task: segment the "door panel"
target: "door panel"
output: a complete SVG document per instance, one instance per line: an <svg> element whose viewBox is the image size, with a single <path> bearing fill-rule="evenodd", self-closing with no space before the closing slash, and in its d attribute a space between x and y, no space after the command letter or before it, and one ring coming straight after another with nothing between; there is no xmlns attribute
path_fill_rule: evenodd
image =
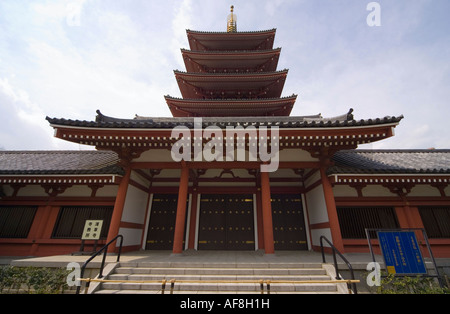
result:
<svg viewBox="0 0 450 314"><path fill-rule="evenodd" d="M271 198L272 214L274 233L274 245L276 250L307 250L306 234L303 210L302 205L301 195L293 194L272 194Z"/></svg>
<svg viewBox="0 0 450 314"><path fill-rule="evenodd" d="M255 246L254 237L253 195L246 195L237 195L215 194L213 195L202 195L200 210L200 220L198 248L204 250L254 250Z"/></svg>
<svg viewBox="0 0 450 314"><path fill-rule="evenodd" d="M174 231L176 216L178 198L178 194L155 194L153 198L150 216L150 221L147 237L146 250L171 250L173 246Z"/></svg>

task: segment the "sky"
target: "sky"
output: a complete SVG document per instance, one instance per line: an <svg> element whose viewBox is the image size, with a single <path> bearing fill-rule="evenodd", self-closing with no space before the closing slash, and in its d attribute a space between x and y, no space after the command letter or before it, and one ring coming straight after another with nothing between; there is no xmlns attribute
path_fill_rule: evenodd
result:
<svg viewBox="0 0 450 314"><path fill-rule="evenodd" d="M450 4L449 0L396 0L374 1L379 6L374 8L369 0L69 0L0 0L0 150L78 150L91 148L54 138L53 131L45 117L51 117L94 121L98 108L104 115L121 118L132 118L136 116L171 117L163 95L181 96L172 70L185 70L180 50L188 47L186 29L205 31L226 31L226 21L230 6L234 4L238 22L238 31L277 29L274 47L282 47L278 69L290 69L282 96L299 95L291 116L322 114L325 118L341 115L353 108L355 120L405 115L391 139L359 147L373 149L450 149Z"/></svg>

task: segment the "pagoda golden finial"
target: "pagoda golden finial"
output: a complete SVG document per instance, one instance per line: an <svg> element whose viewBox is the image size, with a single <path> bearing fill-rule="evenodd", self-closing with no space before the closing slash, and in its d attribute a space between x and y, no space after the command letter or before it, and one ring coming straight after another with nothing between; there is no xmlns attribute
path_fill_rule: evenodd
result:
<svg viewBox="0 0 450 314"><path fill-rule="evenodd" d="M227 32L231 33L232 32L237 32L237 17L234 13L234 5L232 5L231 8L231 12L229 16L228 15L227 24Z"/></svg>

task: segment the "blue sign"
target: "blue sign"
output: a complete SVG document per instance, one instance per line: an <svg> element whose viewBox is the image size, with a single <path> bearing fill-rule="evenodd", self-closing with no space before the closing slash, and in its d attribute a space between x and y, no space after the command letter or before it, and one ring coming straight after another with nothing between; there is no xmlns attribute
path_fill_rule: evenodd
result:
<svg viewBox="0 0 450 314"><path fill-rule="evenodd" d="M387 271L391 274L410 275L425 274L427 273L426 268L415 233L412 231L380 231L377 232L381 250L383 254Z"/></svg>

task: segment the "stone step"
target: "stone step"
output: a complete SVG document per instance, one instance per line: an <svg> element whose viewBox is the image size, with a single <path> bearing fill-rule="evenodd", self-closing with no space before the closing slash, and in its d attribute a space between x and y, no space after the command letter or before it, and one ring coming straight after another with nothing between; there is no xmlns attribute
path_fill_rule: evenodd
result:
<svg viewBox="0 0 450 314"><path fill-rule="evenodd" d="M206 262L202 263L176 262L135 262L120 262L120 267L130 267L137 268L135 267L152 268L322 268L322 265L319 263L228 263Z"/></svg>
<svg viewBox="0 0 450 314"><path fill-rule="evenodd" d="M197 275L214 275L218 274L223 275L258 275L262 276L267 275L325 275L326 271L322 268L245 268L160 268L138 267L137 268L131 267L119 267L114 271L118 274L153 274L176 275L182 275L186 274Z"/></svg>
<svg viewBox="0 0 450 314"><path fill-rule="evenodd" d="M174 287L174 291L196 291L229 292L261 292L261 287L259 283L212 283L207 282L203 283L176 283ZM278 284L272 283L270 289L271 293L274 292L336 292L337 288L336 285L327 283L314 283L302 284L284 283ZM162 289L161 283L121 283L110 282L102 284L102 290L119 290L148 291L161 291ZM166 286L165 293L170 294L170 282ZM265 284L264 287L266 289Z"/></svg>
<svg viewBox="0 0 450 314"><path fill-rule="evenodd" d="M94 292L100 294L144 294L162 294L162 280L167 280L165 288L165 294L170 294L171 280L175 279L173 294L186 294L209 293L217 294L224 293L231 294L238 293L261 294L261 287L260 280L264 280L264 293L267 293L267 281L271 281L270 292L274 294L279 293L339 293L336 284L325 282L332 279L321 263L207 263L163 262L121 262L106 279L120 282L105 282L100 285L100 290ZM320 284L316 281L325 281ZM299 283L294 281L301 281L304 283ZM312 281L305 284L304 281Z"/></svg>
<svg viewBox="0 0 450 314"><path fill-rule="evenodd" d="M245 294L249 294L262 295L258 290L258 292L254 291L198 291L185 291L179 290L181 291L174 291L173 294ZM132 294L134 295L139 294L162 294L162 291L152 290L101 290L94 293L97 294L123 294L127 295ZM336 294L336 291L287 291L285 292L281 291L276 292L271 292L271 294L314 294L314 293L319 294ZM264 292L264 296L267 296L266 292ZM167 290L164 294L168 294Z"/></svg>
<svg viewBox="0 0 450 314"><path fill-rule="evenodd" d="M170 281L171 279L180 280L234 280L232 281L241 280L251 280L255 281L264 280L276 280L280 281L293 280L295 281L330 280L330 277L326 275L257 275L197 275L187 274L179 275L157 274L113 274L109 276L109 280L118 280L141 281L166 280Z"/></svg>

